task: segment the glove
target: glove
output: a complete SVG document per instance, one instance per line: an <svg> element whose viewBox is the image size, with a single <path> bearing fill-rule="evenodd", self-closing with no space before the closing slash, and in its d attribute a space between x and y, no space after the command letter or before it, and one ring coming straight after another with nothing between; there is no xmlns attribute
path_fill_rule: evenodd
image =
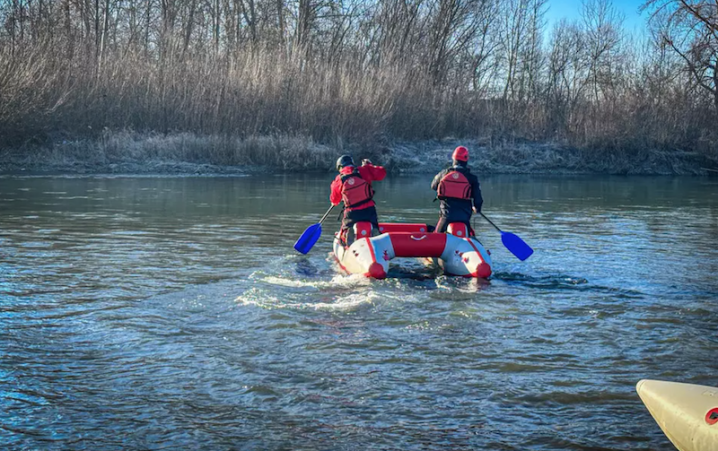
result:
<svg viewBox="0 0 718 451"><path fill-rule="evenodd" d="M363 159L362 162L362 166L367 165L372 165L372 162L368 159Z"/></svg>

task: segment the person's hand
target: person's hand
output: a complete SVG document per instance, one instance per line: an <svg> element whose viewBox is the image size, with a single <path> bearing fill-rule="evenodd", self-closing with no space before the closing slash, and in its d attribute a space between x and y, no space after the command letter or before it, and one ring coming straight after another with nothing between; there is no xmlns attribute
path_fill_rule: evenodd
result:
<svg viewBox="0 0 718 451"><path fill-rule="evenodd" d="M366 165L370 165L373 163L368 159L363 159L362 162L362 166Z"/></svg>
<svg viewBox="0 0 718 451"><path fill-rule="evenodd" d="M480 213L479 212L475 206L473 207L472 208L473 212L476 214Z"/></svg>

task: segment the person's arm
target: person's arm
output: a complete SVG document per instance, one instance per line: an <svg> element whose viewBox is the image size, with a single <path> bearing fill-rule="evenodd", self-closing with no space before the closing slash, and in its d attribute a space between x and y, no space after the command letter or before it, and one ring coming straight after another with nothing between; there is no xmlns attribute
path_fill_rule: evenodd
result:
<svg viewBox="0 0 718 451"><path fill-rule="evenodd" d="M342 178L338 177L332 182L331 187L330 200L331 204L335 206L339 204L342 200L341 191L341 179Z"/></svg>
<svg viewBox="0 0 718 451"><path fill-rule="evenodd" d="M480 213L483 204L483 200L479 182L478 178L474 177L472 181L472 187L474 210L476 213Z"/></svg>
<svg viewBox="0 0 718 451"><path fill-rule="evenodd" d="M438 188L440 182L444 175L446 175L446 170L443 170L437 174L434 178L431 185L431 190L435 192Z"/></svg>
<svg viewBox="0 0 718 451"><path fill-rule="evenodd" d="M381 181L385 178L387 173L385 168L381 166L374 166L371 161L364 159L366 160L362 160L362 166L358 168L360 174L363 178L369 182L377 181Z"/></svg>

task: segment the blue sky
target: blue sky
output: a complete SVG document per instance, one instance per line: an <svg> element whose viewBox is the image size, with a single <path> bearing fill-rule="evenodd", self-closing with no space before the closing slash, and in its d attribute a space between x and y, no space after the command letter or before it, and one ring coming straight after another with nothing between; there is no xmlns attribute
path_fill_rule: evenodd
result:
<svg viewBox="0 0 718 451"><path fill-rule="evenodd" d="M626 31L631 32L642 33L645 29L645 21L647 17L648 13L639 14L639 8L646 0L613 0L612 4L616 10L620 12L625 17L624 24ZM545 17L547 21L549 30L552 28L553 24L562 18L566 18L572 20L580 18L581 4L581 0L548 0L548 10Z"/></svg>

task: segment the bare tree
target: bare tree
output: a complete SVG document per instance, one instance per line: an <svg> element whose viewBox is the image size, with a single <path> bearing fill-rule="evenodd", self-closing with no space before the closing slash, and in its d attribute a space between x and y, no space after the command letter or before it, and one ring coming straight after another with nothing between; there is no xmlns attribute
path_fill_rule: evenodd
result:
<svg viewBox="0 0 718 451"><path fill-rule="evenodd" d="M552 129L560 136L566 136L566 132L577 128L576 110L586 85L589 64L586 57L586 46L585 37L580 28L577 24L562 20L554 26L551 37L548 64L546 100Z"/></svg>
<svg viewBox="0 0 718 451"><path fill-rule="evenodd" d="M82 135L101 129L173 130L246 135L277 132L305 134L317 139L373 139L487 135L536 139L559 139L584 147L654 146L712 149L716 147L718 35L718 2L714 0L649 0L644 7L650 11L654 41L646 43L628 40L621 18L608 0L585 0L580 20L559 22L548 34L543 16L548 0L0 0L0 136L20 142L58 128Z"/></svg>
<svg viewBox="0 0 718 451"><path fill-rule="evenodd" d="M600 102L605 93L602 85L611 83L613 67L621 41L621 30L623 19L612 5L610 0L584 0L582 7L582 16L589 67L588 75L594 102Z"/></svg>
<svg viewBox="0 0 718 451"><path fill-rule="evenodd" d="M436 86L446 82L446 77L451 68L451 64L457 62L457 58L470 52L476 41L477 37L480 37L479 42L485 46L479 54L479 61L485 58L487 29L493 18L494 4L492 0L438 0L432 7L429 19L429 39L427 52L428 58L427 65L430 76Z"/></svg>
<svg viewBox="0 0 718 451"><path fill-rule="evenodd" d="M502 65L504 69L505 79L502 96L504 100L514 100L522 97L525 92L522 81L526 80L526 64L531 65L531 61L536 57L540 43L540 32L543 12L548 0L510 0L502 4L502 18L500 24L501 44L499 48L501 52Z"/></svg>
<svg viewBox="0 0 718 451"><path fill-rule="evenodd" d="M714 1L664 0L651 0L642 5L644 9L651 10L651 22L653 26L653 32L677 54L685 63L685 68L692 76L696 83L713 97L715 106L718 111L718 2Z"/></svg>

